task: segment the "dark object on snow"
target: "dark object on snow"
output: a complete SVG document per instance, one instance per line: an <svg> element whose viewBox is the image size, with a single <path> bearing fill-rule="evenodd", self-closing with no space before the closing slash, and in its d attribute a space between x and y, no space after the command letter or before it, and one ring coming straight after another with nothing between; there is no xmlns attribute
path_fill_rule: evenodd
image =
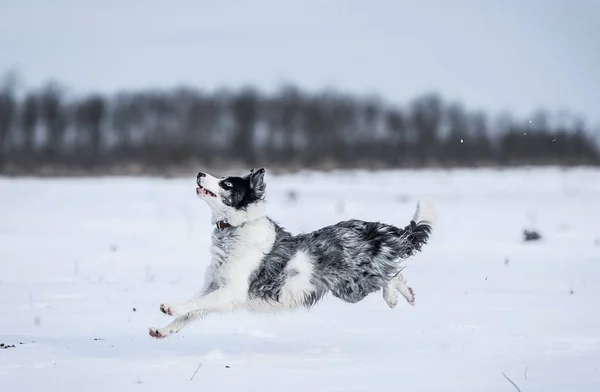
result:
<svg viewBox="0 0 600 392"><path fill-rule="evenodd" d="M530 230L524 230L523 234L524 238L524 241L534 241L539 240L541 239L541 235L536 231L534 230L528 231Z"/></svg>
<svg viewBox="0 0 600 392"><path fill-rule="evenodd" d="M298 197L298 195L296 191L294 190L290 190L287 192L287 196L288 202L293 202L297 201Z"/></svg>
<svg viewBox="0 0 600 392"><path fill-rule="evenodd" d="M133 311L134 312L136 312L136 308L134 306Z"/></svg>
<svg viewBox="0 0 600 392"><path fill-rule="evenodd" d="M4 349L15 348L15 345L5 345L4 343L0 343L0 349Z"/></svg>

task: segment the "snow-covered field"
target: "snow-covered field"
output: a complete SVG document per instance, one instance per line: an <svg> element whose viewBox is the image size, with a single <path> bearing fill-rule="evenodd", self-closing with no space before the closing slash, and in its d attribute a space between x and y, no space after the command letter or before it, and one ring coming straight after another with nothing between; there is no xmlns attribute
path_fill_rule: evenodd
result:
<svg viewBox="0 0 600 392"><path fill-rule="evenodd" d="M208 258L210 226L208 209L195 195L195 173L183 179L113 178L79 179L0 179L0 343L16 346L0 350L0 391L303 391L516 391L503 372L524 391L600 391L600 171L586 170L516 170L359 172L330 174L267 175L270 215L293 231L307 231L351 217L406 225L420 196L435 201L440 221L424 251L409 261L405 274L418 299L414 308L402 303L392 311L377 293L357 305L348 305L330 296L312 311L272 315L234 314L210 317L165 340L149 338L148 327L166 325L170 319L158 311L160 302L185 300L198 289ZM523 243L522 229L540 229L542 241ZM289 190L296 190L296 199L289 198Z"/></svg>

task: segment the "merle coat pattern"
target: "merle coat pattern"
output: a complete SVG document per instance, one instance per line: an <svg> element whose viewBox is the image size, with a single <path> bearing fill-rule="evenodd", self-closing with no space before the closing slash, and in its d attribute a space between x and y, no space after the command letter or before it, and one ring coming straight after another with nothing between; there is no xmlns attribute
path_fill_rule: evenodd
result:
<svg viewBox="0 0 600 392"><path fill-rule="evenodd" d="M293 235L265 214L265 169L250 170L247 176L218 178L202 172L197 175L197 193L211 208L213 222L216 226L212 234L211 261L207 269L203 288L189 301L177 305L161 304L160 311L176 318L164 328L150 328L150 336L163 338L179 331L193 320L215 312L226 312L241 309L264 312L313 306L328 293L346 302L357 303L370 294L382 290L384 300L392 309L397 305L399 292L410 305L414 305L414 294L402 275L402 261L419 252L431 233L435 218L433 205L420 200L412 220L403 228L379 222L367 222L355 219L340 222L309 233Z"/></svg>

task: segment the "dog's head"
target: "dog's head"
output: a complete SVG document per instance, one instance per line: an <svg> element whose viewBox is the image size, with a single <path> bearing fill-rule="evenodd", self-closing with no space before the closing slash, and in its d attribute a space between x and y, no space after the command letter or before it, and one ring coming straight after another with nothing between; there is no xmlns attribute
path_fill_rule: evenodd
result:
<svg viewBox="0 0 600 392"><path fill-rule="evenodd" d="M251 215L255 215L258 207L264 200L266 185L264 180L265 168L256 170L252 169L246 176L240 177L216 177L204 172L197 173L197 185L196 192L199 197L206 201L212 211L214 221L223 220L235 226L245 222L251 218Z"/></svg>

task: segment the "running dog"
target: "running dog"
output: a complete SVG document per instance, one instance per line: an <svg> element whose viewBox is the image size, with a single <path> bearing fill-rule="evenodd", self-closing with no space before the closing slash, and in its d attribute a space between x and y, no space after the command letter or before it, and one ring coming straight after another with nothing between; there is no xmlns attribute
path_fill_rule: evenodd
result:
<svg viewBox="0 0 600 392"><path fill-rule="evenodd" d="M207 269L202 289L189 301L178 304L162 304L159 311L176 318L164 328L150 328L149 335L155 338L164 338L179 331L193 321L213 313L220 313L243 309L260 312L312 307L328 293L348 303L357 303L370 294L382 289L384 299L391 309L397 306L399 292L411 306L415 304L415 298L412 288L408 287L402 273L402 261L419 252L430 236L435 218L435 210L429 202L419 201L412 220L404 229L388 224L351 219L308 233L293 235L267 216L265 206L265 169L261 168L241 177L217 177L201 172L196 175L196 194L207 203L212 213L212 223L216 226L212 234L211 261Z"/></svg>

